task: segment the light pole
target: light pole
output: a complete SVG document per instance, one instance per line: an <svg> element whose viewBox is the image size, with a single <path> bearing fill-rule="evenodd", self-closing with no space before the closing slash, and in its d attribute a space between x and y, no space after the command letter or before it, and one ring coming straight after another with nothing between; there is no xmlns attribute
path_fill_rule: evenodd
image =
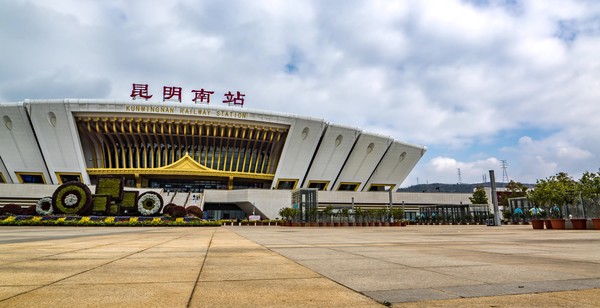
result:
<svg viewBox="0 0 600 308"><path fill-rule="evenodd" d="M492 201L494 213L494 225L497 226L501 226L501 221L500 214L498 206L498 201L496 189L495 176L494 170L489 170L490 178Z"/></svg>
<svg viewBox="0 0 600 308"><path fill-rule="evenodd" d="M389 195L389 205L387 210L388 222L392 223L391 211L393 204L392 194L392 190L391 187L389 191L388 189Z"/></svg>
<svg viewBox="0 0 600 308"><path fill-rule="evenodd" d="M586 213L585 209L584 200L582 196L582 192L580 190L579 195L582 207L583 215L584 215L584 219L587 219Z"/></svg>
<svg viewBox="0 0 600 308"><path fill-rule="evenodd" d="M354 208L354 196L352 196L351 199L351 206L353 218L354 223L356 223L356 216L353 214L355 213Z"/></svg>

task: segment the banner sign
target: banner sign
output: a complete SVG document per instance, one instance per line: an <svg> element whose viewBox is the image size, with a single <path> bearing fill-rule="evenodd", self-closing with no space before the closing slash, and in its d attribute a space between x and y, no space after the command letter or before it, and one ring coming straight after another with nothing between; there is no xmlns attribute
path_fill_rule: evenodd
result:
<svg viewBox="0 0 600 308"><path fill-rule="evenodd" d="M142 84L132 83L132 90L130 97L134 100L139 98L147 100L153 97L153 95L149 94L149 88L148 84ZM163 101L172 101L181 102L182 92L182 88L173 86L169 87L167 86L163 86ZM210 104L211 95L214 94L214 91L208 91L203 88L199 90L190 90L194 95L192 101L196 104ZM238 90L235 95L230 91L224 94L224 99L222 103L230 105L238 105L243 107L245 99L244 100L245 95Z"/></svg>

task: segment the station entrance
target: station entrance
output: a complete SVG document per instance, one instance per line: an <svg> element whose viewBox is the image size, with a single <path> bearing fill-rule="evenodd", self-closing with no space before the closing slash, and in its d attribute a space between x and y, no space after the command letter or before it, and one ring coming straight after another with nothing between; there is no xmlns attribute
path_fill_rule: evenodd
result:
<svg viewBox="0 0 600 308"><path fill-rule="evenodd" d="M183 192L200 193L207 189L228 189L228 184L227 179L194 179L160 178L152 178L148 180L148 187L153 188L161 188L169 192Z"/></svg>
<svg viewBox="0 0 600 308"><path fill-rule="evenodd" d="M239 219L242 220L247 219L246 213L242 210L235 204L227 203L206 203L204 206L204 217L209 220L215 220L228 219L235 220Z"/></svg>

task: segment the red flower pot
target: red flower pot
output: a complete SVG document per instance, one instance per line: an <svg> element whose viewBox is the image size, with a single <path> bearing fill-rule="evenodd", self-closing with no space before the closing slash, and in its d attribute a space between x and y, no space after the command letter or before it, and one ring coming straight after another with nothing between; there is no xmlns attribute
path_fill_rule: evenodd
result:
<svg viewBox="0 0 600 308"><path fill-rule="evenodd" d="M531 221L533 229L544 229L544 220L534 219L532 220Z"/></svg>
<svg viewBox="0 0 600 308"><path fill-rule="evenodd" d="M552 229L565 229L565 219L551 219L550 222L551 220Z"/></svg>
<svg viewBox="0 0 600 308"><path fill-rule="evenodd" d="M594 229L599 230L600 230L600 218L595 218L591 220L593 221L592 222Z"/></svg>
<svg viewBox="0 0 600 308"><path fill-rule="evenodd" d="M585 230L586 228L587 223L587 219L571 219L571 222L574 230Z"/></svg>

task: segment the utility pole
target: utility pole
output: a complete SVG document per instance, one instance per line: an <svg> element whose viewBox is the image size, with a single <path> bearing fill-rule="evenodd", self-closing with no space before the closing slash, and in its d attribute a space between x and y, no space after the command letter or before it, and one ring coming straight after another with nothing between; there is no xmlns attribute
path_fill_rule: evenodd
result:
<svg viewBox="0 0 600 308"><path fill-rule="evenodd" d="M508 183L509 181L508 175L507 172L507 166L508 168L507 160L501 160L501 166L503 171L502 180L503 183Z"/></svg>

